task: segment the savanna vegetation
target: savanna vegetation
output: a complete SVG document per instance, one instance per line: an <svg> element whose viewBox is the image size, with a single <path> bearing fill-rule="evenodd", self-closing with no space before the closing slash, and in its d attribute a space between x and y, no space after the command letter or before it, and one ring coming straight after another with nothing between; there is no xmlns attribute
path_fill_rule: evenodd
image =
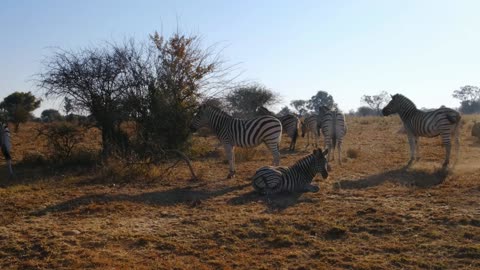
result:
<svg viewBox="0 0 480 270"><path fill-rule="evenodd" d="M64 99L62 110L45 109L36 120L31 112L40 106L41 99L28 92L15 92L0 103L1 117L15 126L11 136L15 177L9 179L4 161L0 162L0 269L382 269L480 269L480 162L480 141L475 137L479 115L474 113L479 98L478 87L466 86L454 91L454 97L461 100L462 121L460 155L452 157L457 161L447 170L440 170L444 150L439 139L420 139L420 160L407 170L408 152L407 137L402 132L399 116L379 117L379 111L389 98L388 92L362 96L363 106L347 115L348 134L344 139L342 167L334 162L328 179L315 178L321 192L300 194L280 194L267 198L252 191L250 178L257 168L271 163L271 155L264 146L236 151L237 177L230 180L224 179L228 169L223 148L207 129L192 135L188 127L198 105L205 102L238 116L252 116L258 107L278 104L282 99L274 90L258 83L236 84L235 67L224 62L215 46L205 47L199 37L179 34L167 38L154 32L146 42L107 43L76 50L57 50L45 60L36 81L47 97ZM339 101L329 92L320 90L309 99L299 99L282 108L278 115L290 113L303 116L316 112L321 105L337 110ZM305 146L305 141L299 137L296 152L288 152L289 137L283 135L281 165L288 166L314 150Z"/></svg>

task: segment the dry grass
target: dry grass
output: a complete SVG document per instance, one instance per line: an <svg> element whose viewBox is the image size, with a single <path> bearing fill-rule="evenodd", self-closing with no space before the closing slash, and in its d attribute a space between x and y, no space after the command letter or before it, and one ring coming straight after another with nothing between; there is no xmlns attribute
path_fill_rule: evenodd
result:
<svg viewBox="0 0 480 270"><path fill-rule="evenodd" d="M344 149L353 149L361 154L347 160L341 167L333 162L330 177L325 181L317 177L321 189L319 193L279 195L266 199L253 193L248 179L258 167L271 164L272 156L262 145L253 156L237 150L237 177L232 180L224 180L229 168L224 162L223 150L212 137L194 139L197 155L193 163L203 181L192 182L187 168L182 165L166 178L160 178L153 168L140 167L129 169L119 164L111 166L119 171L108 174L109 168L52 173L32 167L16 165L17 179L1 179L0 195L0 269L284 269L478 269L480 265L480 162L480 143L470 136L470 130L463 129L461 153L457 164L447 173L437 172L443 160L443 149L437 139L420 139L421 160L408 170L401 169L408 159L407 137L396 133L400 124L398 117L371 119L348 118L349 132L344 142ZM20 134L13 134L14 158L17 163L28 153L45 151L43 143L34 140L30 131L34 124L21 127ZM282 165L290 165L311 150L292 153L282 150ZM287 149L289 140L284 136L281 149ZM305 142L300 138L296 149L304 149ZM478 116L464 116L467 125ZM84 147L98 149L98 140ZM92 130L86 136L97 139L97 131ZM0 175L6 175L6 168L1 164ZM124 180L117 175L128 175Z"/></svg>

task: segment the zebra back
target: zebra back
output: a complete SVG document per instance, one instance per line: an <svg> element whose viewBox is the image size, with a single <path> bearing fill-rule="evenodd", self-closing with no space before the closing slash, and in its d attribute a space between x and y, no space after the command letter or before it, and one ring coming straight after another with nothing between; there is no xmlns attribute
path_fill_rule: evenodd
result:
<svg viewBox="0 0 480 270"><path fill-rule="evenodd" d="M215 107L207 105L202 105L192 121L192 129L198 129L201 124L207 124L223 143L244 147L249 147L259 145L263 140L267 145L280 144L282 128L280 121L276 117L270 116L262 116L246 119L235 118L229 115L225 112Z"/></svg>

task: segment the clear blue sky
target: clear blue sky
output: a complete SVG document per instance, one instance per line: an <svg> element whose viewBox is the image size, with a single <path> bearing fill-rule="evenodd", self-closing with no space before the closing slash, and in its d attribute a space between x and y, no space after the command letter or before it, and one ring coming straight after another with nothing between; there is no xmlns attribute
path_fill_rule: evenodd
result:
<svg viewBox="0 0 480 270"><path fill-rule="evenodd" d="M419 107L436 107L443 105L458 107L459 102L451 97L452 91L466 84L480 85L480 1L429 1L425 0L399 1L388 0L368 1L178 1L59 1L46 0L40 1L0 0L0 99L14 91L31 91L40 94L31 80L33 75L41 71L41 60L52 52L50 47L73 49L111 40L121 41L125 36L143 40L155 30L168 34L176 30L178 24L182 31L203 35L205 46L219 41L228 46L222 55L232 63L239 63L244 72L241 78L260 82L282 95L285 105L293 99L308 99L319 90L327 90L344 111L361 106L360 97L364 94L376 94L383 90L393 93L402 93L413 100ZM60 103L48 101L40 110Z"/></svg>

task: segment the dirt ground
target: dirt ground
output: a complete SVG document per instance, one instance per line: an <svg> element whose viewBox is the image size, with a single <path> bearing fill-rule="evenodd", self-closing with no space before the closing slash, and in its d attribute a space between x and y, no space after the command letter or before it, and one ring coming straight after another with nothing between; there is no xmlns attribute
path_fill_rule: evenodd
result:
<svg viewBox="0 0 480 270"><path fill-rule="evenodd" d="M480 120L478 116L463 116L460 156L456 164L445 173L439 170L445 154L439 138L420 140L420 159L409 169L402 169L409 159L406 135L397 133L400 127L398 116L386 118L347 118L348 132L344 142L342 167L333 161L329 179L323 180L319 175L314 181L321 187L318 193L276 195L269 200L254 193L249 178L259 166L271 164L272 157L263 146L253 150L239 150L237 154L237 175L235 179L225 180L228 170L222 150L214 138L196 138L194 143L201 155L192 162L202 180L192 181L185 165L175 168L168 177L130 181L102 181L96 171L80 170L62 173L46 174L33 168L15 167L17 179L6 179L6 167L0 167L0 269L480 269L480 141L469 136L474 119ZM16 161L31 151L42 151L42 144L34 140L31 128L22 128L18 134L12 134ZM286 151L290 139L283 137L281 165L290 165L303 156L311 152L312 148L305 150L305 141L301 139L294 154Z"/></svg>

